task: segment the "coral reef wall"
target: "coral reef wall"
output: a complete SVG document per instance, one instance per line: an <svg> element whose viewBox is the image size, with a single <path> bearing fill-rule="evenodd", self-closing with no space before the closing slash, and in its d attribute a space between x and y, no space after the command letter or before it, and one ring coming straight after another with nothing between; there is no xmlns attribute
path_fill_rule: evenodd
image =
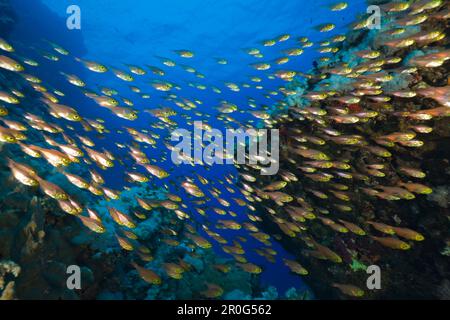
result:
<svg viewBox="0 0 450 320"><path fill-rule="evenodd" d="M437 1L429 1L439 5L422 12L425 23L409 23L406 29L395 24L410 20L407 15L383 12L381 30L360 29L349 32L336 54L320 61L307 77L297 78L286 86L286 103L277 105L273 112L282 136L281 144L280 175L260 180L252 187L259 191L256 196L263 199L259 210L267 212L264 221L266 232L274 234L310 273L305 279L319 298L333 299L359 297L382 299L449 299L450 271L449 257L450 233L449 223L450 183L450 129L448 96L450 61L448 57L449 39L448 4ZM366 270L371 264L381 267L381 290L366 290L367 276ZM279 180L289 182L280 194L265 194L265 186L283 186ZM248 165L242 173L258 173ZM368 1L374 4L386 5L387 1ZM406 137L413 142L400 141L402 132ZM398 45L403 39L411 39L406 44ZM399 239L414 241L403 242Z"/></svg>

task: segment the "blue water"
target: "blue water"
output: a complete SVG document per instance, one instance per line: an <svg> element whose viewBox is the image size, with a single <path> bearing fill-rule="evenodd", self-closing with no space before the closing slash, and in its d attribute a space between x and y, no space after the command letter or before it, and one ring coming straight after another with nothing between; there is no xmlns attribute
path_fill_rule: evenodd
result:
<svg viewBox="0 0 450 320"><path fill-rule="evenodd" d="M248 110L248 97L255 99L258 105L274 105L282 95L267 98L263 95L286 84L281 80L268 80L261 72L248 67L250 63L269 61L282 57L282 50L299 46L298 38L305 37L316 43L337 34L345 34L348 30L348 24L354 21L357 14L365 11L366 5L364 0L351 0L348 9L343 12L332 12L326 7L337 1L283 0L169 0L165 1L143 0L126 1L104 0L41 0L47 7L62 18L56 21L45 21L47 12L37 12L32 9L36 0L14 0L14 5L19 9L20 23L13 36L27 44L39 42L41 38L60 39L59 44L68 49L73 55L89 60L93 60L126 71L126 64L156 66L168 72L162 79L176 83L183 89L175 92L179 97L202 100L203 104L197 110L209 115L208 124L222 130L224 124L214 118L218 113L215 109L220 100L226 100L236 104L241 110ZM75 73L87 82L89 87L94 89L99 85L114 88L123 96L135 102L135 108L141 110L174 105L164 99L165 94L156 91L149 86L150 79L162 78L150 74L129 84L114 77L111 72L104 74L91 73L69 58L62 58L67 73ZM93 101L81 95L78 90L66 84L49 61L43 64L36 73L42 78L67 94L64 102L76 108L85 118L104 118L109 129L118 129L125 125L143 129L158 120L142 112L137 120L131 124L114 116L107 109L97 107ZM264 268L262 279L265 284L276 286L281 294L289 288L304 286L300 278L289 273L281 258L293 258L272 238L273 247L278 253L276 264L271 264L252 250L259 247L260 243L250 237L245 246L248 259ZM223 192L223 197L233 203L230 209L238 214L238 220L244 221L247 214L230 200L234 195L229 193L216 181L229 174L238 174L233 166L216 166L209 171L197 166L194 171L210 180L211 184ZM303 55L291 58L290 62L278 68L287 70L308 71L319 55L315 47L306 49ZM65 24L66 8L74 3L81 7L81 31L68 31ZM250 76L262 76L264 90L241 88L241 92L233 92L224 86L224 82L250 83ZM120 165L116 169L107 171L105 177L110 187L118 189L125 184ZM148 150L148 156L164 168L170 169L174 166L169 161L162 161L162 148ZM291 39L272 47L263 47L260 42L286 33L291 35ZM192 176L192 166L181 166L172 171L171 178ZM97 144L114 150L113 138L120 142L128 142L124 136L113 133L109 141L101 140ZM127 88L130 84L139 87L152 96L150 100L142 100ZM338 26L328 34L320 34L314 27L321 24L333 22ZM180 59L172 50L187 49L194 51L194 59ZM200 79L180 68L182 64L191 66L205 75L205 79ZM244 50L253 47L261 49L265 58L257 59L247 54ZM177 61L178 66L174 68L163 66L158 56L166 57ZM237 235L245 235L245 231L219 232L228 239ZM207 86L207 91L189 87L189 82L201 83ZM246 113L232 116L244 123L251 117ZM215 58L224 58L228 60L228 65L217 65ZM222 89L222 94L218 95L211 90L211 85ZM216 215L208 210L212 229ZM183 117L172 118L183 126ZM213 248L220 254L225 254L218 246ZM205 222L203 217L193 214L196 219ZM32 25L40 26L31 33ZM168 186L174 194L177 190L172 186ZM163 131L152 130L163 136ZM202 119L192 114L193 119Z"/></svg>

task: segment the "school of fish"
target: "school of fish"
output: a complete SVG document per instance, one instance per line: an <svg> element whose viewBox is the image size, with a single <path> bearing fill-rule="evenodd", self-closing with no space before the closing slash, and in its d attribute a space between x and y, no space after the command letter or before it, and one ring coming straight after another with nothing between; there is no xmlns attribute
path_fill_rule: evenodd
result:
<svg viewBox="0 0 450 320"><path fill-rule="evenodd" d="M392 250L413 250L414 243L426 240L426 236L413 229L378 219L376 215L370 219L354 213L356 200L362 198L377 202L411 200L432 193L419 161L406 156L424 146L424 137L434 133L434 121L450 116L450 86L432 87L418 81L409 89L394 91L386 89L395 74L406 74L417 80L422 70L448 65L450 50L440 45L446 38L445 30L431 30L425 27L411 34L410 28L426 25L428 21L448 21L450 9L442 0L420 0L415 2L399 1L380 5L392 20L387 31L377 34L380 49L354 51L358 64L329 64L331 54L338 54L346 40L346 35L335 36L318 44L300 35L283 34L273 39L261 40L259 44L243 50L257 61L248 65L249 71L257 71L260 76L251 76L248 83L224 82L222 88L206 84L207 75L184 63L195 58L195 51L180 49L173 51L174 58L159 57L160 66L125 65L114 67L72 56L68 50L48 40L36 52L41 58L35 60L22 56L13 41L0 40L0 68L21 75L28 83L30 88L0 87L0 142L4 145L1 152L15 180L28 188L38 188L93 233L107 232L101 215L56 184L41 178L38 167L26 164L33 157L52 167L82 192L111 202L108 211L115 224L114 231L118 243L123 250L135 252L137 258L131 263L142 279L152 285L162 285L163 276L142 265L152 260L152 249L141 243L133 230L156 208L164 208L174 213L174 223L185 223L184 237L190 241L192 248L211 249L214 243L234 259L237 266L250 274L260 274L264 269L246 258L245 237L237 236L231 242L221 235L221 230L243 230L262 245L255 252L272 263L277 255L271 244L282 236L264 232L260 223L268 217L285 236L301 239L305 246L304 259L320 259L339 264L344 260L334 249L321 243L320 235L314 234L313 225L321 224L337 234L346 234L357 242L363 237ZM200 79L185 85L199 90L199 95L206 90L217 93L216 118L227 128L252 127L261 122L268 128L279 128L282 137L280 172L275 176L259 177L260 165L236 165L240 174L229 174L216 181L210 181L196 172L193 159L186 155L184 159L192 163L191 174L182 180L172 177L177 167L166 168L171 150L170 133L180 125L173 117L179 115L188 126L201 118L205 132L213 128L208 123L212 115L201 111L202 99L177 95L182 85L168 80L172 68L180 68ZM57 89L58 83L44 83L32 69L44 63L58 64L61 59L73 59L90 72L111 75L128 84L130 92L120 92L113 88L89 85L87 80L61 70L59 75L99 108L104 108L123 121L123 128L110 130L106 119L88 119ZM121 211L114 207L114 201L120 200L122 190L109 189L101 172L117 165L125 165L123 190L160 179L164 184L168 199L159 201L135 198L140 210ZM294 86L296 77L323 84L331 76L345 77L348 81L344 89L330 89L332 83L303 93L300 98L306 99L307 105L288 104L287 99L297 94ZM241 92L249 88L259 89L280 111L272 115L268 108L249 96L247 108L221 98L222 91ZM282 65L301 56L305 50L317 50L321 56L319 69L310 73L282 69ZM172 279L181 279L191 268L184 260L166 262L159 267ZM104 138L117 133L131 142L115 142L115 149L108 150L88 134L93 132ZM331 287L350 297L364 297L364 290L350 283L331 283ZM264 62L264 49L289 41L293 48L280 51L280 58ZM22 101L31 92L40 98L39 113L28 112ZM309 272L299 261L282 259L292 273L307 277ZM220 298L225 292L218 284L206 283L204 298ZM150 114L153 120L148 129L135 129L132 122L144 113ZM406 49L434 48L429 54L416 56L403 64ZM140 109L139 105L151 105L152 94L162 94L168 106ZM167 228L161 241L168 245L177 246L177 231ZM263 83L278 79L287 83L276 90L266 90ZM368 18L361 18L350 29L360 30L368 26ZM344 11L350 4L341 1L328 9L337 12ZM317 32L328 33L336 27L330 23L315 27ZM246 214L245 218L230 209L230 197ZM229 59L215 56L214 61L225 69ZM152 149L165 150L161 159L152 158ZM396 128L379 126L387 119L397 124ZM246 121L235 120L232 114L247 114ZM230 272L229 265L215 265L220 272ZM83 166L89 174L78 175L75 166ZM134 101L121 96L131 92L138 96ZM405 104L410 99L419 99L424 103ZM208 224L208 215L215 215L213 224ZM12 157L13 152L21 152L23 158ZM143 79L147 87L135 84Z"/></svg>

